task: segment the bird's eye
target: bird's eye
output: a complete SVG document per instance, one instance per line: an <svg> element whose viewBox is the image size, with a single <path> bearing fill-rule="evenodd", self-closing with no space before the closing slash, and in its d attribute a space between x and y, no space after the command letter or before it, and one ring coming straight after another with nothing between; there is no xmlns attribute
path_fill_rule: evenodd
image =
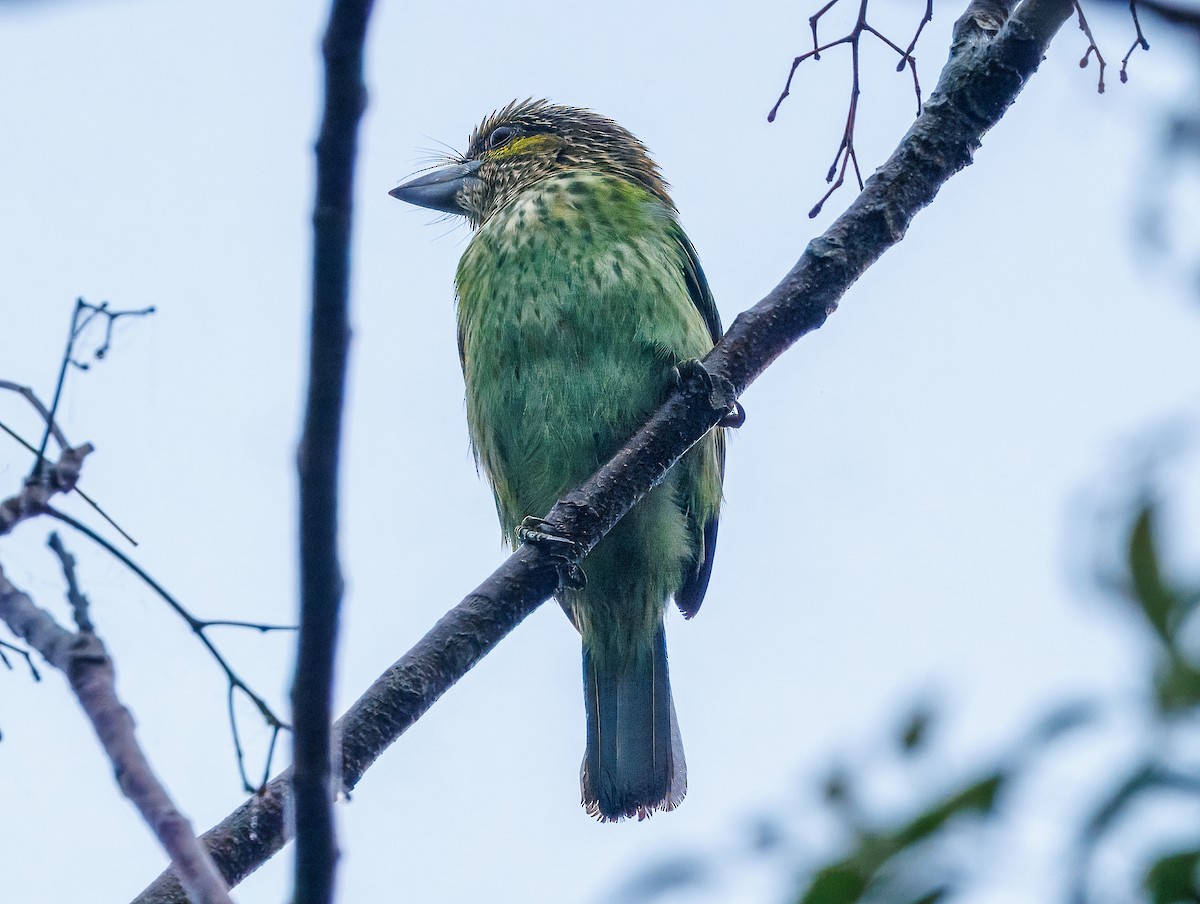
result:
<svg viewBox="0 0 1200 904"><path fill-rule="evenodd" d="M488 150L497 150L510 142L517 134L516 129L508 126L499 126L490 133L487 139L487 146Z"/></svg>

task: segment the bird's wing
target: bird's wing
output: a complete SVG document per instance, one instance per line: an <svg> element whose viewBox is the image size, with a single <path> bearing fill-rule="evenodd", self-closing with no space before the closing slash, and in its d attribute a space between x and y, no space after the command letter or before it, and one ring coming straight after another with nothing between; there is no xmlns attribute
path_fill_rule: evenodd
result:
<svg viewBox="0 0 1200 904"><path fill-rule="evenodd" d="M677 606L685 618L690 619L696 615L704 599L711 574L718 533L718 519L715 515L700 527L700 554L693 567L674 597ZM725 444L724 429L717 427L712 438L715 442L718 468L723 481L725 462ZM710 441L706 438L702 443Z"/></svg>
<svg viewBox="0 0 1200 904"><path fill-rule="evenodd" d="M681 265L691 300L704 319L713 343L717 342L723 334L720 318L712 293L693 246L680 225L676 221L673 231L681 252ZM718 519L714 517L703 524L696 526L700 535L699 553L692 572L687 575L675 598L676 604L686 619L697 613L705 596L711 573L718 532ZM723 428L716 428L712 438L715 443L718 470L723 481L725 461L725 440ZM706 438L700 444L711 441Z"/></svg>
<svg viewBox="0 0 1200 904"><path fill-rule="evenodd" d="M713 343L717 343L723 334L720 318L712 293L700 264L696 251L679 223L675 221L672 228L673 236L680 246L682 267L691 300L703 317Z"/></svg>

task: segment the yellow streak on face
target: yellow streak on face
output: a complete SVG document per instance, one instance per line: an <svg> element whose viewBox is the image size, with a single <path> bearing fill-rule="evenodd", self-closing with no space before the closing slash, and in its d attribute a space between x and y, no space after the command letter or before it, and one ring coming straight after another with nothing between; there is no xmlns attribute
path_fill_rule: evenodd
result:
<svg viewBox="0 0 1200 904"><path fill-rule="evenodd" d="M562 145L562 141L558 136L547 134L538 134L518 138L496 150L487 152L486 157L491 161L498 161L518 156L540 153Z"/></svg>

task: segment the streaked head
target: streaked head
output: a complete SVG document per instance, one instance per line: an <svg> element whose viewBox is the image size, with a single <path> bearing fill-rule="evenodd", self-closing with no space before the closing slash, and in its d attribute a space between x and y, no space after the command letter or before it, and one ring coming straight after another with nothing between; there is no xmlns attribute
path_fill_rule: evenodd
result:
<svg viewBox="0 0 1200 904"><path fill-rule="evenodd" d="M617 123L586 109L551 104L544 99L513 102L486 118L472 133L466 154L445 166L393 189L390 194L400 200L443 212L464 215L477 227L528 188L553 175L572 170L590 170L618 176L640 185L673 207L659 171L640 141Z"/></svg>

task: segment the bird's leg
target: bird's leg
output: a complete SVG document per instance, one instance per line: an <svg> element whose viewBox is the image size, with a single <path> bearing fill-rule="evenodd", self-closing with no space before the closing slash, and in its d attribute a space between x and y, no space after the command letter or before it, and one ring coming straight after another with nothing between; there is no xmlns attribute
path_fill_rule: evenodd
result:
<svg viewBox="0 0 1200 904"><path fill-rule="evenodd" d="M710 405L715 409L725 409L726 413L717 423L718 427L737 428L743 425L746 419L746 414L742 405L732 397L733 388L729 381L715 376L697 359L686 359L678 362L672 369L672 382L676 388L682 389L688 381L700 381L708 393Z"/></svg>
<svg viewBox="0 0 1200 904"><path fill-rule="evenodd" d="M585 551L578 542L557 532L545 519L533 516L526 516L517 530L517 538L523 543L537 545L546 550L558 569L562 586L570 590L582 590L586 585L587 581L585 573L578 563Z"/></svg>

